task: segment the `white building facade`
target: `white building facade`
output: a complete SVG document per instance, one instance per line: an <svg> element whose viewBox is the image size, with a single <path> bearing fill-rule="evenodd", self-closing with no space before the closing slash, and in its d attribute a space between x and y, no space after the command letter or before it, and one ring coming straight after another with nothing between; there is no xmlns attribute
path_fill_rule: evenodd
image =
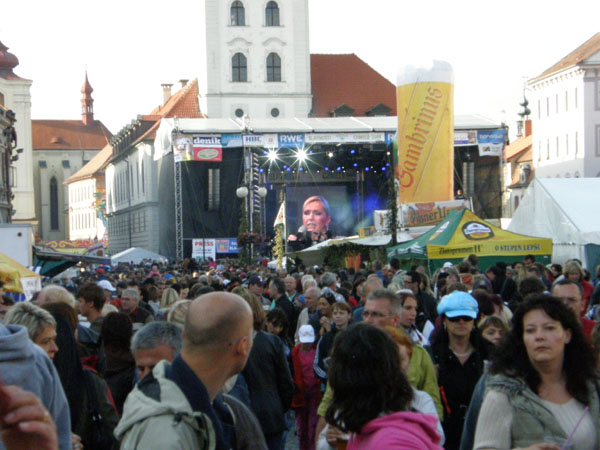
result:
<svg viewBox="0 0 600 450"><path fill-rule="evenodd" d="M15 74L13 70L19 63L17 57L8 52L8 48L0 42L0 103L6 108L14 112L17 120L14 126L17 134L17 148L22 148L23 152L19 154L19 159L13 163L14 170L11 171L11 178L12 192L15 196L12 201L12 205L15 212L12 218L12 222L27 222L35 224L36 220L34 196L32 141L31 114L31 98L30 89L32 84L32 80L24 79Z"/></svg>
<svg viewBox="0 0 600 450"><path fill-rule="evenodd" d="M573 64L565 64L565 69L551 70L530 81L533 130L532 151L536 177L568 178L591 177L600 177L600 33L586 43L597 39L597 49L581 60L572 60ZM570 55L560 61L569 61ZM577 50L571 54L575 56Z"/></svg>
<svg viewBox="0 0 600 450"><path fill-rule="evenodd" d="M265 118L276 117L284 118L309 116L312 105L309 42L308 0L251 1L247 0L224 1L218 0L204 0L206 34L204 38L205 52L201 51L206 69L206 77L201 77L199 89L200 110L210 118L235 117Z"/></svg>

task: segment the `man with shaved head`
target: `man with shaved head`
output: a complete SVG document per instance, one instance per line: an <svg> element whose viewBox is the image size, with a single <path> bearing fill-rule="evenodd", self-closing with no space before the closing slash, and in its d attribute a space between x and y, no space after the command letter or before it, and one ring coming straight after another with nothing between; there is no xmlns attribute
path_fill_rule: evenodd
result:
<svg viewBox="0 0 600 450"><path fill-rule="evenodd" d="M115 431L123 450L145 448L178 449L230 449L233 443L233 419L218 394L227 379L241 371L244 367L252 347L253 316L248 304L239 296L225 292L212 292L199 297L191 303L184 326L182 352L170 363L163 360L135 387L126 400L121 421Z"/></svg>

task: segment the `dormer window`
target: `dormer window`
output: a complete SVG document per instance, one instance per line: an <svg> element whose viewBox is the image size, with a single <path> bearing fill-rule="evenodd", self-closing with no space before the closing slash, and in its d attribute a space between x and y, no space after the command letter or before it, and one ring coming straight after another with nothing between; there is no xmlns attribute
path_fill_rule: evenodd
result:
<svg viewBox="0 0 600 450"><path fill-rule="evenodd" d="M236 0L232 3L231 8L231 26L245 26L245 9L241 1Z"/></svg>
<svg viewBox="0 0 600 450"><path fill-rule="evenodd" d="M353 115L355 110L347 105L346 104L342 104L334 109L331 113L332 117L348 117Z"/></svg>

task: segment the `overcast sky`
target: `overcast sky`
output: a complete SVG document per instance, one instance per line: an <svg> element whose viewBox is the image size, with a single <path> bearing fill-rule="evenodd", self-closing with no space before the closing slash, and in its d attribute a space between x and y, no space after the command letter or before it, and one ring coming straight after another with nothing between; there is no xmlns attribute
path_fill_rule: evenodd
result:
<svg viewBox="0 0 600 450"><path fill-rule="evenodd" d="M354 53L394 83L397 67L403 63L428 59L444 59L453 65L455 76L455 114L480 114L498 121L505 120L513 131L525 79L539 74L599 31L599 3L588 0L572 0L565 2L533 0L496 2L477 0L440 0L420 1L394 0L310 0L310 53ZM107 0L96 2L81 0L65 0L43 1L21 0L3 2L0 39L21 61L15 71L19 76L33 80L32 93L32 118L37 119L80 119L80 92L86 67L94 92L96 118L102 120L114 134L138 114L148 113L162 101L161 83L197 78L203 70L194 55L199 33L203 32L201 1Z"/></svg>

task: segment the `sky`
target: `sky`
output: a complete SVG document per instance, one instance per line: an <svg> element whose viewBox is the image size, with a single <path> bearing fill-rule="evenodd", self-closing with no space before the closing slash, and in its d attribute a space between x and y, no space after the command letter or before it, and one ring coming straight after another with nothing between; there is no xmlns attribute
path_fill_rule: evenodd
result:
<svg viewBox="0 0 600 450"><path fill-rule="evenodd" d="M393 83L400 65L435 59L447 60L453 67L455 80L455 114L479 114L494 120L507 122L513 133L526 79L538 75L598 32L599 3L588 0L571 0L567 2L529 0L494 2L483 0L437 0L421 1L391 0L309 0L310 53L354 53ZM202 73L199 59L194 57L203 27L202 1L108 0L97 2L82 0L20 0L3 3L0 39L21 61L14 71L20 76L32 80L32 119L80 119L80 92L86 68L93 89L95 115L115 134L139 114L147 114L162 101L161 83L176 83L180 79L193 79Z"/></svg>

